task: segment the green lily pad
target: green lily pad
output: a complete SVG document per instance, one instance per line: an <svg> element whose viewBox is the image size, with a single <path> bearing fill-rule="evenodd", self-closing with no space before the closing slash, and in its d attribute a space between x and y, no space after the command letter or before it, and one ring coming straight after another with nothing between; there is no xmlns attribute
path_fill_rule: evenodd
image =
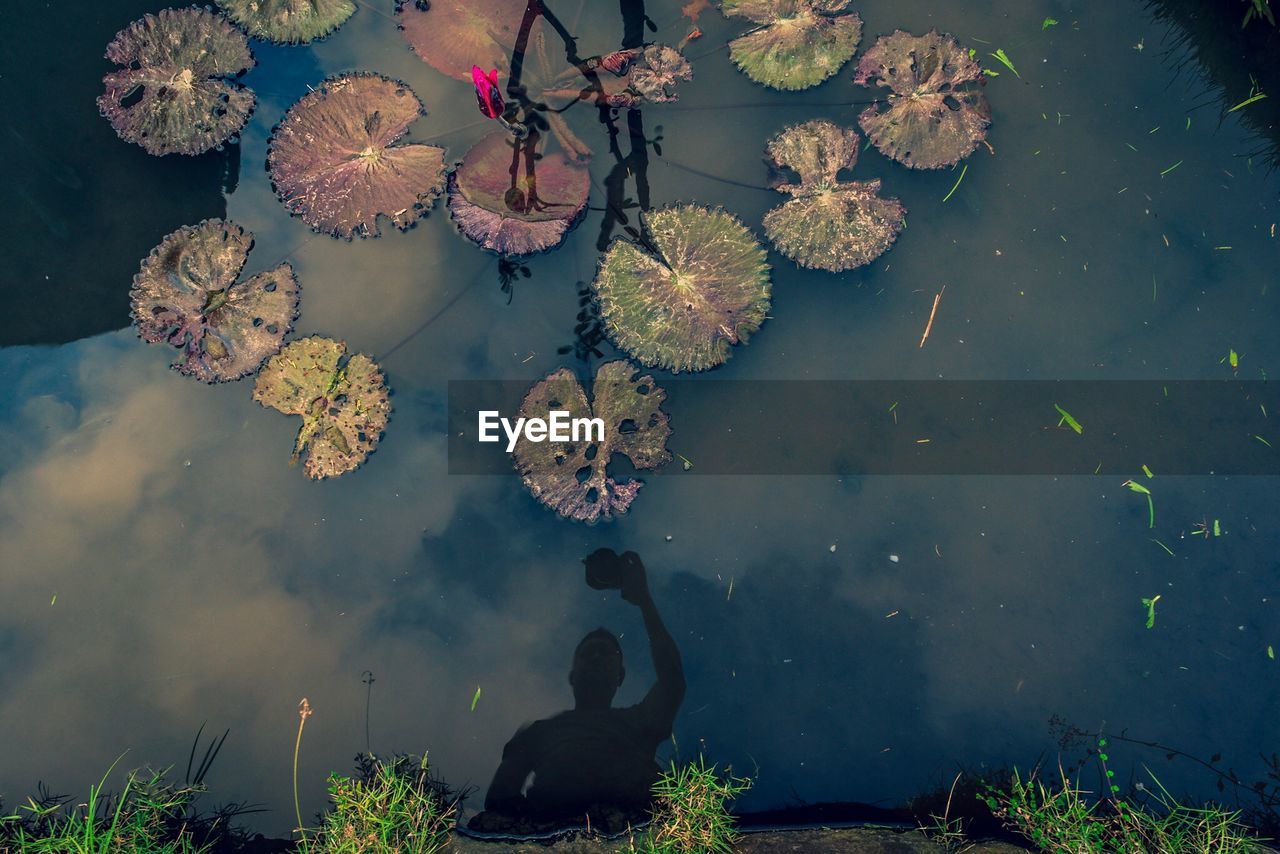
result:
<svg viewBox="0 0 1280 854"><path fill-rule="evenodd" d="M766 253L750 230L724 210L682 204L650 213L644 220L649 248L620 238L614 241L603 257L594 282L605 327L614 343L645 365L661 367L675 372L706 370L728 360L732 346L744 341L762 325L770 305L771 286Z"/></svg>
<svg viewBox="0 0 1280 854"><path fill-rule="evenodd" d="M839 171L852 168L857 159L860 140L857 132L824 120L815 120L788 128L768 143L768 153L776 167L790 169L799 175L799 183L780 184L774 188L793 197L786 203L767 212L763 220L764 231L780 252L803 266L837 272L866 265L889 249L905 224L905 209L897 199L879 197L880 182L842 182L836 179Z"/></svg>
<svg viewBox="0 0 1280 854"><path fill-rule="evenodd" d="M321 337L309 337L291 342L267 362L258 375L253 396L261 405L304 418L292 456L294 463L305 456L304 469L307 475L316 480L339 475L356 468L376 449L390 414L389 394L381 369L370 357L359 353L347 356L345 342Z"/></svg>
<svg viewBox="0 0 1280 854"><path fill-rule="evenodd" d="M971 154L985 137L990 123L990 106L980 88L983 77L980 66L953 36L941 34L935 29L919 37L900 30L880 38L861 60L853 81L862 85L877 85L889 88L887 100L868 107L860 114L859 124L875 146L886 155L912 168L933 169L951 166Z"/></svg>
<svg viewBox="0 0 1280 854"><path fill-rule="evenodd" d="M848 10L849 0L723 0L722 9L726 15L743 17L759 25L746 34L730 42L730 55L735 64L753 80L768 87L785 90L800 90L815 86L835 74L854 55L862 33L862 20L856 13Z"/></svg>
<svg viewBox="0 0 1280 854"><path fill-rule="evenodd" d="M666 393L628 361L618 360L602 364L596 372L590 403L581 384L570 370L562 367L538 382L527 393L519 411L520 417L549 419L552 411L566 411L569 419L598 418L604 422L603 441L588 441L583 434L577 442L530 441L522 435L511 453L517 469L534 497L564 517L590 523L625 513L643 484L636 479L619 483L609 476L606 468L614 454L624 454L638 470L655 469L672 459L665 445L671 432L668 415L660 409Z"/></svg>
<svg viewBox="0 0 1280 854"><path fill-rule="evenodd" d="M427 213L445 185L444 149L427 144L395 144L425 109L408 86L377 74L359 73L332 77L292 106L274 131L269 144L267 163L277 194L286 207L313 228L342 238L379 236L378 216L386 216L399 230L406 230Z"/></svg>
<svg viewBox="0 0 1280 854"><path fill-rule="evenodd" d="M132 316L141 338L151 343L168 343L182 351L173 368L182 374L210 383L235 380L253 373L267 357L277 352L298 314L299 286L288 262L241 282L237 281L253 243L253 235L233 223L213 220L182 228L170 234L144 259L131 289Z"/></svg>
<svg viewBox="0 0 1280 854"><path fill-rule="evenodd" d="M303 44L325 37L340 27L357 10L353 0L217 0L218 4L230 18L246 30L250 36L282 44Z"/></svg>
<svg viewBox="0 0 1280 854"><path fill-rule="evenodd" d="M150 154L161 156L174 153L197 155L220 145L236 134L246 123L256 103L253 91L232 80L255 64L244 34L221 16L207 10L193 7L181 9L165 9L156 14L147 14L118 33L106 49L106 58L123 67L104 76L105 93L97 98L98 109L121 138L139 145Z"/></svg>

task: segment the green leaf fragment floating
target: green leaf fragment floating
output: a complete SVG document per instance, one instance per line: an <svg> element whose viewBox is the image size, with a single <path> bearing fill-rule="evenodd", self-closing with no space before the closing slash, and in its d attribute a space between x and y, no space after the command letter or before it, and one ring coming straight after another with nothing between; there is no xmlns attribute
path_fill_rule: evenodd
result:
<svg viewBox="0 0 1280 854"><path fill-rule="evenodd" d="M1046 17L1042 24L1042 31L1047 31L1051 26L1056 26L1059 22L1051 17Z"/></svg>
<svg viewBox="0 0 1280 854"><path fill-rule="evenodd" d="M1020 78L1020 75L1013 63L1003 49L998 49L990 55L996 59L1004 65L1017 76Z"/></svg>
<svg viewBox="0 0 1280 854"><path fill-rule="evenodd" d="M941 201L945 204L952 196L958 188L963 180L967 172L967 164L964 164L957 180L951 189Z"/></svg>
<svg viewBox="0 0 1280 854"><path fill-rule="evenodd" d="M1163 177L1168 174L1177 169L1183 162L1181 160L1161 171L1160 176Z"/></svg>
<svg viewBox="0 0 1280 854"><path fill-rule="evenodd" d="M1145 626L1148 630L1154 627L1156 615L1155 610L1156 603L1161 599L1161 595L1158 594L1152 598L1141 598L1142 605L1147 608L1147 614Z"/></svg>
<svg viewBox="0 0 1280 854"><path fill-rule="evenodd" d="M1144 464L1141 466L1144 473L1149 479L1153 479L1155 477L1151 470Z"/></svg>
<svg viewBox="0 0 1280 854"><path fill-rule="evenodd" d="M1149 528L1154 528L1154 506L1151 492L1148 488L1134 481L1130 480L1122 484L1127 487L1132 491L1143 495L1146 497L1149 507Z"/></svg>
<svg viewBox="0 0 1280 854"><path fill-rule="evenodd" d="M1081 424L1069 413L1059 405L1055 403L1054 406L1058 413L1062 416L1057 426L1061 427L1064 423L1078 434L1082 434L1083 428Z"/></svg>
<svg viewBox="0 0 1280 854"><path fill-rule="evenodd" d="M473 712L476 710L478 702L480 698L481 694L481 687L477 686L470 705L470 711Z"/></svg>
<svg viewBox="0 0 1280 854"><path fill-rule="evenodd" d="M1171 556L1175 556L1175 553L1166 545L1161 541L1157 539L1152 539L1152 541L1158 545L1166 552Z"/></svg>

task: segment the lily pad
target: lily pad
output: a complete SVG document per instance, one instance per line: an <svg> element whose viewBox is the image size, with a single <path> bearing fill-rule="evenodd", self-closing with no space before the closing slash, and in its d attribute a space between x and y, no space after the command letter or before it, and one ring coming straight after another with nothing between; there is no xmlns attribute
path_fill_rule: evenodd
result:
<svg viewBox="0 0 1280 854"><path fill-rule="evenodd" d="M191 7L148 14L118 33L106 48L106 58L123 67L104 76L105 92L96 100L99 109L122 139L142 146L150 154L161 156L173 153L195 155L210 150L231 138L245 125L256 103L253 91L231 80L255 64L244 34L223 17L205 9Z"/></svg>
<svg viewBox="0 0 1280 854"><path fill-rule="evenodd" d="M481 139L464 156L461 164L449 179L448 206L452 217L465 236L482 247L506 256L519 256L540 252L558 245L586 209L590 180L586 164L572 160L560 151L537 155L527 150L530 140L514 141L508 133L497 131Z"/></svg>
<svg viewBox="0 0 1280 854"><path fill-rule="evenodd" d="M427 213L444 186L444 149L426 144L394 144L425 110L409 86L376 74L364 73L332 77L293 106L273 132L268 151L268 166L277 195L289 210L315 229L345 238L379 236L378 216L387 216L400 230L406 230Z"/></svg>
<svg viewBox="0 0 1280 854"><path fill-rule="evenodd" d="M316 480L339 475L357 468L377 447L390 413L389 393L381 369L370 357L359 353L347 356L345 342L321 337L309 337L291 342L267 362L258 375L253 396L261 405L304 418L291 459L296 462L305 455L304 470L309 477Z"/></svg>
<svg viewBox="0 0 1280 854"><path fill-rule="evenodd" d="M744 17L760 26L730 42L730 55L735 64L751 79L768 87L785 90L800 90L815 86L835 74L854 55L862 33L862 20L856 13L848 10L849 0L723 0L722 9L726 15Z"/></svg>
<svg viewBox="0 0 1280 854"><path fill-rule="evenodd" d="M878 85L890 89L887 100L868 107L860 116L860 125L875 146L886 155L912 168L932 169L950 166L971 154L985 137L990 123L990 107L980 88L983 70L955 38L933 30L919 37L900 30L880 38L861 60L853 81L863 85Z"/></svg>
<svg viewBox="0 0 1280 854"><path fill-rule="evenodd" d="M634 108L646 103L664 103L679 100L675 90L679 82L692 80L692 68L689 62L676 48L661 44L652 44L644 47L621 50L601 58L597 76L601 87L595 98L602 105L619 108ZM585 94L590 97L589 89Z"/></svg>
<svg viewBox="0 0 1280 854"><path fill-rule="evenodd" d="M771 140L767 150L775 166L790 169L799 174L800 182L781 184L774 188L792 196L790 200L765 214L763 221L765 232L780 252L803 266L836 272L866 265L889 249L905 224L905 209L897 199L879 197L880 182L838 182L839 171L852 168L857 160L860 138L855 131L822 119L790 127Z"/></svg>
<svg viewBox="0 0 1280 854"><path fill-rule="evenodd" d="M470 67L497 68L505 77L510 71L510 55L515 45L526 8L526 0L401 0L397 0L395 15L399 27L414 53L438 71L460 80L470 80ZM539 28L536 19L532 31Z"/></svg>
<svg viewBox="0 0 1280 854"><path fill-rule="evenodd" d="M228 16L247 31L250 36L283 44L303 44L325 37L341 26L356 10L355 3L350 0L216 0Z"/></svg>
<svg viewBox="0 0 1280 854"><path fill-rule="evenodd" d="M668 415L660 409L666 393L628 361L618 360L602 364L595 374L591 403L575 375L567 368L558 369L534 385L525 396L519 412L520 417L549 419L551 410L566 411L570 419L599 417L604 423L603 441L596 441L558 442L531 442L522 435L512 452L517 470L535 498L564 517L591 523L625 513L643 484L635 479L619 483L608 475L607 467L614 453L626 455L636 469L651 470L671 460L665 444L671 432Z"/></svg>
<svg viewBox="0 0 1280 854"><path fill-rule="evenodd" d="M750 230L724 210L684 205L658 210L644 218L649 248L618 238L603 256L594 284L606 330L614 343L645 365L661 367L675 372L704 370L721 364L731 356L731 346L747 340L762 325L770 305L771 285L765 251Z"/></svg>
<svg viewBox="0 0 1280 854"><path fill-rule="evenodd" d="M253 373L267 357L277 352L298 314L299 287L291 265L285 263L241 282L237 280L253 244L253 235L234 223L213 220L182 228L170 234L144 259L131 289L132 316L141 338L151 343L168 343L182 351L173 368L181 373L209 383L235 380Z"/></svg>

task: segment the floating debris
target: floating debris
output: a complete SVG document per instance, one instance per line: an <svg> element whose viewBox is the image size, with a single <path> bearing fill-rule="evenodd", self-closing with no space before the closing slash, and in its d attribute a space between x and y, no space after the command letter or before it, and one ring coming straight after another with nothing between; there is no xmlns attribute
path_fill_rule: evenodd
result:
<svg viewBox="0 0 1280 854"><path fill-rule="evenodd" d="M726 211L682 204L655 211L645 217L646 247L618 237L603 256L594 283L607 333L618 346L646 365L661 367L674 372L704 370L719 365L731 356L731 346L745 341L764 323L770 304L771 286L765 252L749 229Z"/></svg>
<svg viewBox="0 0 1280 854"><path fill-rule="evenodd" d="M800 90L815 86L835 74L854 55L862 33L862 20L856 13L848 10L849 0L723 0L722 10L726 16L744 17L758 25L746 34L729 42L731 59L751 79L768 87L784 90Z"/></svg>
<svg viewBox="0 0 1280 854"><path fill-rule="evenodd" d="M324 37L338 29L357 10L353 0L215 0L225 13L252 37L281 44L305 44Z"/></svg>
<svg viewBox="0 0 1280 854"><path fill-rule="evenodd" d="M220 145L240 131L252 113L256 99L253 91L232 79L255 64L244 34L219 14L193 7L182 9L165 9L156 14L147 14L118 33L106 48L106 58L123 67L104 76L105 92L96 100L99 109L121 139L138 144L151 155L163 156L174 153L196 155Z"/></svg>
<svg viewBox="0 0 1280 854"><path fill-rule="evenodd" d="M406 230L426 214L445 185L444 150L436 146L414 143L394 145L425 110L409 86L376 74L362 73L332 77L292 106L273 133L268 149L268 168L277 194L286 207L314 229L342 238L379 236L378 216L387 216L399 230Z"/></svg>
<svg viewBox="0 0 1280 854"><path fill-rule="evenodd" d="M482 247L505 256L523 256L547 250L559 244L585 211L590 187L590 177L586 164L571 159L560 150L549 153L536 153L532 139L514 140L505 132L497 131L481 139L464 156L461 164L448 180L448 207L452 218L465 236Z"/></svg>
<svg viewBox="0 0 1280 854"><path fill-rule="evenodd" d="M950 166L971 154L985 137L990 123L990 106L977 85L983 73L979 65L952 36L933 31L918 37L900 30L880 38L861 60L853 81L862 85L878 85L891 89L887 100L868 107L860 116L860 126L880 152L912 168L933 169Z"/></svg>
<svg viewBox="0 0 1280 854"><path fill-rule="evenodd" d="M390 413L389 393L381 369L370 357L359 353L347 356L345 342L321 337L309 337L291 342L267 362L257 379L252 398L264 406L304 418L296 440L291 461L296 462L305 455L304 470L309 477L316 480L339 475L357 468L377 447Z"/></svg>
<svg viewBox="0 0 1280 854"><path fill-rule="evenodd" d="M519 412L520 417L549 419L551 410L567 411L570 419L599 417L604 423L603 441L532 442L522 433L512 452L517 470L534 497L566 518L592 523L625 513L643 484L635 479L620 484L608 475L607 466L614 453L627 456L636 469L652 470L671 460L665 444L671 432L668 415L660 409L666 393L631 363L619 359L601 364L594 378L591 402L571 370L562 367L535 384L526 394Z"/></svg>
<svg viewBox="0 0 1280 854"><path fill-rule="evenodd" d="M780 252L803 266L837 272L869 264L891 247L904 225L906 210L897 199L879 197L880 182L838 182L837 173L855 166L860 142L857 132L820 119L787 128L769 142L767 152L776 167L791 169L799 175L800 183L783 183L774 188L793 197L764 215L764 231Z"/></svg>
<svg viewBox="0 0 1280 854"><path fill-rule="evenodd" d="M140 337L150 343L168 343L182 352L172 367L180 373L210 383L236 380L253 373L267 357L277 352L298 314L299 287L291 265L286 262L241 282L237 281L253 244L253 235L234 223L213 220L182 228L170 234L143 260L131 291L131 314Z"/></svg>
<svg viewBox="0 0 1280 854"><path fill-rule="evenodd" d="M645 47L619 51L600 58L600 67L609 73L597 73L600 89L595 100L602 105L620 108L637 107L645 103L664 103L679 100L675 90L679 82L692 80L692 67L680 51L667 45L653 44ZM580 97L589 97L593 90L587 89L581 91ZM547 92L546 96L554 96L555 92Z"/></svg>
<svg viewBox="0 0 1280 854"><path fill-rule="evenodd" d="M438 71L460 80L469 80L472 65L499 69L504 75L510 71L509 57L515 45L526 8L526 0L397 0L395 14L398 26L415 54ZM534 18L529 34L530 40L540 28L541 16Z"/></svg>

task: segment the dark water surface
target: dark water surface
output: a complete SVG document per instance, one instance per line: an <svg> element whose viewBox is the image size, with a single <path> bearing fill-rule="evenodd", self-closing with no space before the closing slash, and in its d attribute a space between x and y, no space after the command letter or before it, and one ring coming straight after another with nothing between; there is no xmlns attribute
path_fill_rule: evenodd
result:
<svg viewBox="0 0 1280 854"><path fill-rule="evenodd" d="M593 110L570 112L575 131L594 148L592 210L559 250L524 262L531 275L503 292L497 261L457 235L441 203L415 230L349 243L313 235L275 199L263 166L269 131L292 103L330 73L367 68L407 81L429 108L410 136L447 146L452 159L487 131L469 86L438 74L408 51L384 4L365 5L335 37L312 47L253 46L259 65L245 78L260 98L237 155L155 159L116 139L94 109L104 43L146 4L97 3L57 56L39 52L6 7L6 98L17 99L0 132L11 168L0 249L4 313L0 370L0 793L12 805L44 779L57 791L82 791L126 749L125 766L181 764L199 724L232 731L209 779L215 797L267 804L258 826L281 834L293 825L289 774L300 697L312 703L300 760L304 816L323 807L325 773L346 768L365 745L365 670L375 674L370 713L372 750L426 752L447 781L485 788L517 727L570 706L569 662L580 637L601 624L619 633L628 668L618 702L638 702L654 679L637 609L583 584L582 557L602 546L638 551L683 661L689 690L673 727L682 757L697 752L759 778L745 808L834 800L894 802L949 777L956 764L1030 763L1054 748L1049 716L1152 738L1204 756L1220 751L1244 775L1256 776L1258 750L1276 748L1279 574L1275 480L1253 477L1155 477L1155 530L1144 500L1121 486L1147 459L1092 477L838 477L706 476L672 467L650 477L626 518L592 528L557 519L511 478L448 475L445 426L449 380L532 380L575 359L556 350L573 342L579 288L594 272L610 158ZM1225 379L1232 348L1243 380L1280 371L1274 227L1280 179L1242 155L1260 144L1210 93L1140 3L866 1L864 48L883 32L941 27L985 54L1002 46L1020 70L990 80L993 150L974 153L962 186L943 204L956 172L912 172L868 150L854 172L906 204L909 224L892 250L868 269L838 275L802 270L774 253L772 319L713 379ZM136 260L175 227L221 214L257 234L248 274L292 260L304 289L298 332L333 335L381 360L395 394L392 423L368 465L333 482L312 483L287 461L298 423L251 402L249 381L207 388L167 369L169 355L122 328ZM679 103L644 108L644 132L663 137L646 173L653 206L685 200L728 207L753 229L782 196L765 189L764 142L787 124L819 117L854 124L852 68L801 94L765 91L734 70L722 45L744 26L706 10ZM615 5L588 0L575 27L584 56L616 48L621 28ZM1124 770L1147 758L1170 787L1210 794L1212 781L1143 754L1115 750ZM676 0L647 4L660 41L678 42L688 27ZM715 414L684 393L670 447L682 452L681 423L714 424ZM1239 428L1280 444L1273 412ZM928 345L917 346L937 290L947 286ZM1195 523L1217 519L1222 537L1194 537ZM1151 631L1140 599L1162 595ZM551 4L570 22L575 2Z"/></svg>

